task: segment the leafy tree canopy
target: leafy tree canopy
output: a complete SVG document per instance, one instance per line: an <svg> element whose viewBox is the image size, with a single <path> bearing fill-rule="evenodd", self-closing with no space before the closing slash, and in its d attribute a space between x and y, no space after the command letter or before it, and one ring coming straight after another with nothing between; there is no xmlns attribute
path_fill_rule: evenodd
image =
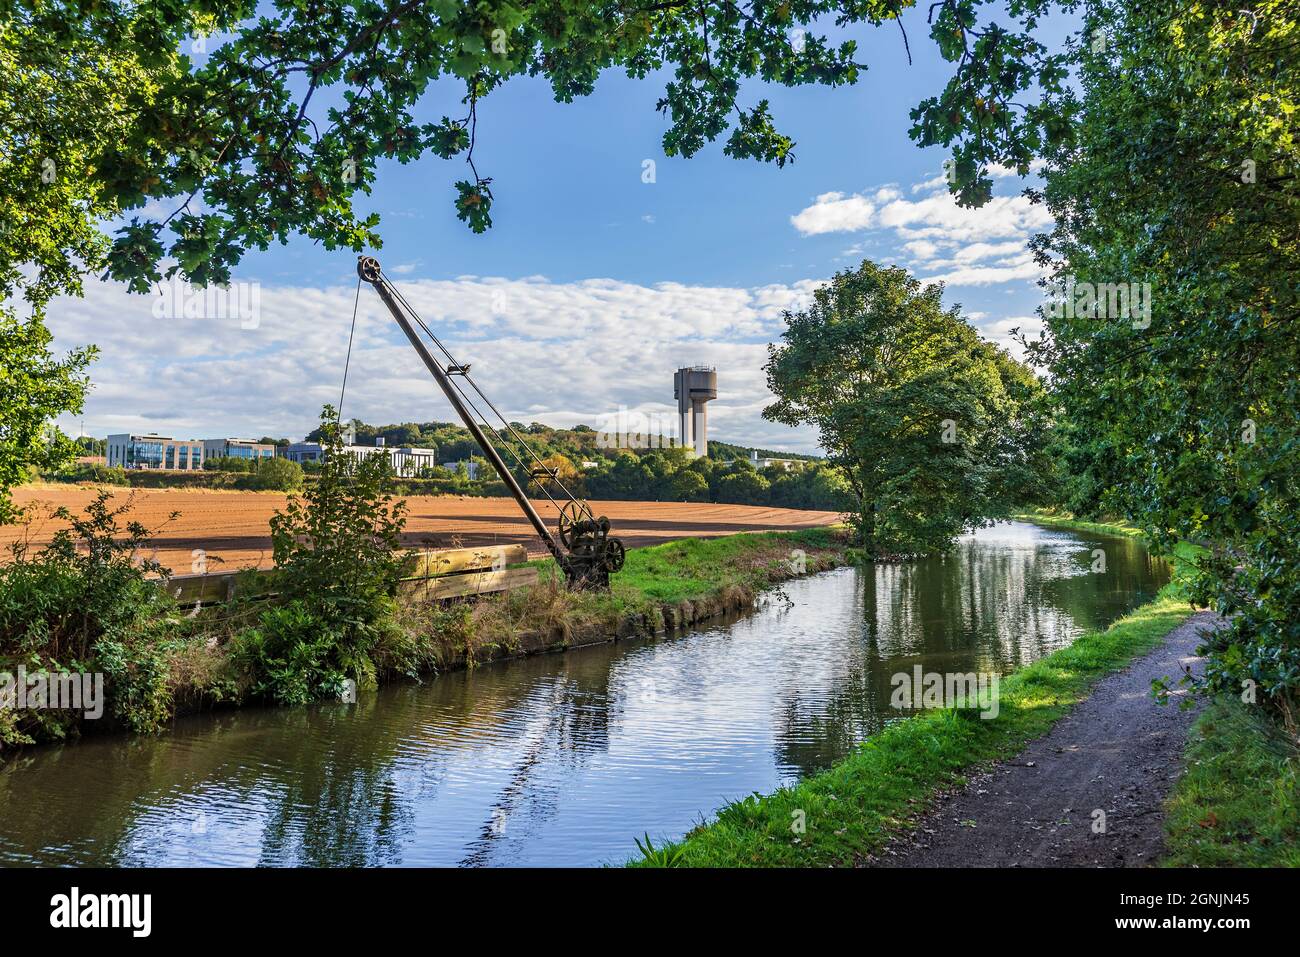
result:
<svg viewBox="0 0 1300 957"><path fill-rule="evenodd" d="M814 424L831 459L847 476L858 500L856 523L866 549L872 555L911 555L943 550L965 529L1003 515L1026 496L1026 484L1037 474L1046 430L1035 403L1041 390L1033 373L981 338L957 311L942 308L940 284L923 286L900 267L884 268L868 261L855 270L842 272L816 291L808 309L786 314L782 344L769 346L768 385L778 400L764 411L764 417L790 425Z"/></svg>
<svg viewBox="0 0 1300 957"><path fill-rule="evenodd" d="M1225 8L1189 3L1173 14L1158 4L1090 4L1089 22L1106 43L1075 42L1073 54L1084 66L1077 101L1067 108L1081 120L1076 147L1050 151L1044 195L1056 227L1036 243L1041 260L1055 275L1059 298L1045 312L1047 336L1035 349L1036 360L1049 369L1069 425L1071 469L1079 473L1078 505L1122 512L1166 546L1185 538L1215 546L1199 583L1201 598L1234 615L1231 628L1216 638L1208 672L1214 684L1241 694L1243 681L1300 717L1300 430L1300 347L1294 331L1300 300L1300 144L1296 140L1300 60L1300 7L1292 0L1271 0ZM1076 291L1086 289L1111 291L1091 302Z"/></svg>
<svg viewBox="0 0 1300 957"><path fill-rule="evenodd" d="M41 267L32 294L75 288L82 267L100 267L140 292L162 277L164 261L194 283L224 283L245 252L301 233L331 249L379 247L378 215L359 216L353 208L357 192L370 193L380 160L414 161L428 154L465 160L467 173L455 183L456 215L477 233L491 226L492 182L473 162L479 103L513 76L543 77L561 103L592 93L601 72L615 66L640 79L662 70L671 73L657 107L668 120L662 143L666 155L689 157L724 134L726 154L785 165L793 156L793 141L778 130L767 101L743 95L745 80L834 86L856 82L865 70L854 39L829 40L829 29L894 22L913 3L902 0L703 0L544 0L523 6L504 0L389 0L347 4L326 0L222 0L84 3L10 0L0 52L0 106L15 119L0 152L7 224L18 227L12 246L0 251L0 278L22 283L12 264L34 261ZM1068 131L1039 105L1014 106L1035 90L1058 90L1066 67L1031 36L1046 2L1013 2L1013 31L989 21L981 0L946 0L929 6L929 33L955 71L945 91L916 107L913 134L922 144L957 144L951 180L963 203L981 203L991 193L986 166L995 161L1025 169L1041 146ZM174 208L165 222L133 215L106 246L96 224L162 198ZM417 122L414 112L438 80L450 80L461 89L437 122Z"/></svg>

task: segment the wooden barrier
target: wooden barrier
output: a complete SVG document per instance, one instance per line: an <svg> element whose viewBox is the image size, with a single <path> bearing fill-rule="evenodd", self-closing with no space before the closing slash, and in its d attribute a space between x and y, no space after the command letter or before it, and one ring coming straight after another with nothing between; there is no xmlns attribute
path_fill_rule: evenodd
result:
<svg viewBox="0 0 1300 957"><path fill-rule="evenodd" d="M427 599L441 599L501 592L533 584L539 579L537 567L509 567L527 562L527 551L523 545L508 545L410 552L403 569L403 576L398 583L399 591ZM181 605L208 605L228 602L236 597L269 598L277 594L277 572L271 569L172 576L167 583L168 590Z"/></svg>

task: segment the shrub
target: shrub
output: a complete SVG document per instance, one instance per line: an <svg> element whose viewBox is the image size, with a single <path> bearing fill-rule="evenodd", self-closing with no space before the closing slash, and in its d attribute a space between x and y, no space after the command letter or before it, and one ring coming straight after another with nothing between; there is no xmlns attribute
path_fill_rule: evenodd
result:
<svg viewBox="0 0 1300 957"><path fill-rule="evenodd" d="M202 468L206 471L217 471L224 472L245 473L256 471L256 467L251 459L229 456L215 456L204 460Z"/></svg>
<svg viewBox="0 0 1300 957"><path fill-rule="evenodd" d="M300 465L285 458L277 457L261 461L255 473L247 480L247 487L256 490L289 492L296 491L302 487L305 473Z"/></svg>
<svg viewBox="0 0 1300 957"><path fill-rule="evenodd" d="M263 613L257 626L238 635L232 643L232 661L253 676L251 694L271 698L283 704L300 704L325 696L339 696L346 678L335 662L334 652L341 635L300 602L294 601L282 607L273 607Z"/></svg>
<svg viewBox="0 0 1300 957"><path fill-rule="evenodd" d="M127 486L131 483L124 469L120 467L111 467L96 463L76 463L71 467L51 476L54 480L64 482L89 482L119 486Z"/></svg>
<svg viewBox="0 0 1300 957"><path fill-rule="evenodd" d="M152 559L138 559L138 552L150 541L151 531L137 521L119 521L133 506L132 496L116 508L110 507L111 492L104 489L80 516L60 507L52 514L71 526L58 531L49 545L33 556L22 542L12 546L13 561L0 569L0 670L13 671L20 665L32 671L103 672L109 713L135 731L155 731L169 717L171 704L165 655L170 644L183 636L184 623L167 592L145 576L168 571ZM64 738L78 730L83 715L79 712L28 709L8 713L0 728L0 744L19 744Z"/></svg>
<svg viewBox="0 0 1300 957"><path fill-rule="evenodd" d="M382 453L356 461L342 453L342 444L332 409L324 408L321 431L328 449L318 478L270 520L278 585L286 607L266 610L257 626L238 638L240 665L250 674L258 693L289 703L336 693L344 678L353 678L360 687L373 686L375 670L371 655L383 638L396 628L394 596L405 558L399 539L405 520L405 503L393 502L386 492L393 478L389 458Z"/></svg>

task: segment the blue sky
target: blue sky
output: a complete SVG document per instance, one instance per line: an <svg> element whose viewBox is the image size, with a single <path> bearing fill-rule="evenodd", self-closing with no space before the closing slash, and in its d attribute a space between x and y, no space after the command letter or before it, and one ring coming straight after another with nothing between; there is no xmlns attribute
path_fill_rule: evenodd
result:
<svg viewBox="0 0 1300 957"><path fill-rule="evenodd" d="M996 202L977 212L956 210L939 178L945 153L917 148L908 137L910 108L941 88L948 71L926 36L923 12L906 16L914 63L909 67L897 26L851 30L870 69L855 87L745 88L742 103L768 97L780 128L796 140L796 161L784 168L727 158L717 142L690 160L665 158L659 145L667 121L653 109L665 77L636 82L609 72L591 98L557 105L541 80L514 80L480 104L475 164L494 181L494 229L477 237L454 217L452 182L468 175L461 160L381 165L375 192L357 205L382 214L380 261L453 350L474 363L481 385L512 418L559 425L596 424L623 407L672 421L672 371L680 364L703 362L718 365L720 397L711 407L713 437L779 449L815 451L814 433L763 422L760 409L769 401L761 369L768 343L780 336L780 309L798 307L818 282L867 258L908 266L920 277L946 279L948 303L960 303L987 337L1004 342L1011 325L1030 328L1041 297L1024 244L1047 220L1017 196L1027 183L1010 174L995 181ZM91 282L84 300L62 300L49 310L58 345L99 344L85 415L60 420L73 434L140 430L185 437L274 434L299 438L313 426L322 402L337 400L355 284L355 255L299 241L247 256L234 278L259 284L262 309L255 329L221 317L155 318L151 298ZM360 320L345 412L373 422L451 420L452 414L367 288ZM449 85L430 90L421 120L459 114L459 90ZM644 161L655 163L654 183L643 182Z"/></svg>

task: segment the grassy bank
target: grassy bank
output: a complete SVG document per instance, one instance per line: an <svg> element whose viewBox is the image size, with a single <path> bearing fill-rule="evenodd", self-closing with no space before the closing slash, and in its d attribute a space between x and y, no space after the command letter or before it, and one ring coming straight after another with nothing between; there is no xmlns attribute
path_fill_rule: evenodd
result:
<svg viewBox="0 0 1300 957"><path fill-rule="evenodd" d="M648 636L686 627L717 615L748 609L761 590L790 578L834 567L845 562L848 543L845 533L831 527L795 531L746 534L707 539L686 539L628 551L624 569L612 578L610 591L572 591L566 588L552 559L536 562L542 572L537 585L462 605L432 606L425 603L402 606L401 619L405 638L416 642L427 671L443 671L504 657L607 641L615 637ZM393 657L380 648L380 662Z"/></svg>
<svg viewBox="0 0 1300 957"><path fill-rule="evenodd" d="M625 637L651 636L687 627L721 613L746 610L763 587L844 563L848 537L838 529L815 528L797 531L744 534L707 540L689 539L628 551L626 564L609 591L569 591L552 561L543 562L538 585L470 601L432 602L408 595L385 601L370 628L374 643L367 647L364 688L387 681L423 677L512 656L558 650ZM267 679L318 666L324 654L316 644L318 627L275 602L242 599L193 614L177 607L168 594L127 565L119 570L111 615L97 611L90 616L112 621L111 646L123 664L107 683L107 719L88 723L71 713L0 710L0 753L12 746L66 739L87 731L123 727L155 731L177 714L282 699ZM11 575L8 600L0 602L0 672L20 664L57 670L58 657L34 658L28 608L40 607L46 593L73 595L65 603L81 602L83 583L101 581L61 567L58 576L39 566ZM279 616L296 640L282 652L251 656L250 643L265 647L268 613ZM294 688L296 701L318 696L312 688Z"/></svg>
<svg viewBox="0 0 1300 957"><path fill-rule="evenodd" d="M1162 864L1177 867L1300 867L1300 748L1257 707L1228 698L1210 703L1189 734L1186 769L1169 800L1166 822L1167 856Z"/></svg>
<svg viewBox="0 0 1300 957"><path fill-rule="evenodd" d="M1031 740L1045 734L1056 720L1089 694L1092 683L1150 649L1193 612L1181 592L1177 576L1157 597L1101 632L1086 634L1070 645L1002 680L999 715L983 721L976 712L937 709L893 724L864 742L854 754L829 770L767 796L754 796L726 805L712 822L698 827L679 842L644 851L636 864L714 867L771 866L794 867L850 866L867 860L895 835L907 829L938 794L961 784L970 769L1014 756ZM1088 522L1088 530L1127 535L1128 530ZM1178 564L1193 560L1197 549L1185 545L1177 557ZM1052 523L1064 528L1066 519Z"/></svg>
<svg viewBox="0 0 1300 957"><path fill-rule="evenodd" d="M1046 509L1037 509L1031 511L1015 514L1014 518L1035 523L1040 525L1074 531L1123 536L1131 538L1143 538L1142 530L1119 520L1104 522L1097 522L1074 518L1070 513Z"/></svg>

